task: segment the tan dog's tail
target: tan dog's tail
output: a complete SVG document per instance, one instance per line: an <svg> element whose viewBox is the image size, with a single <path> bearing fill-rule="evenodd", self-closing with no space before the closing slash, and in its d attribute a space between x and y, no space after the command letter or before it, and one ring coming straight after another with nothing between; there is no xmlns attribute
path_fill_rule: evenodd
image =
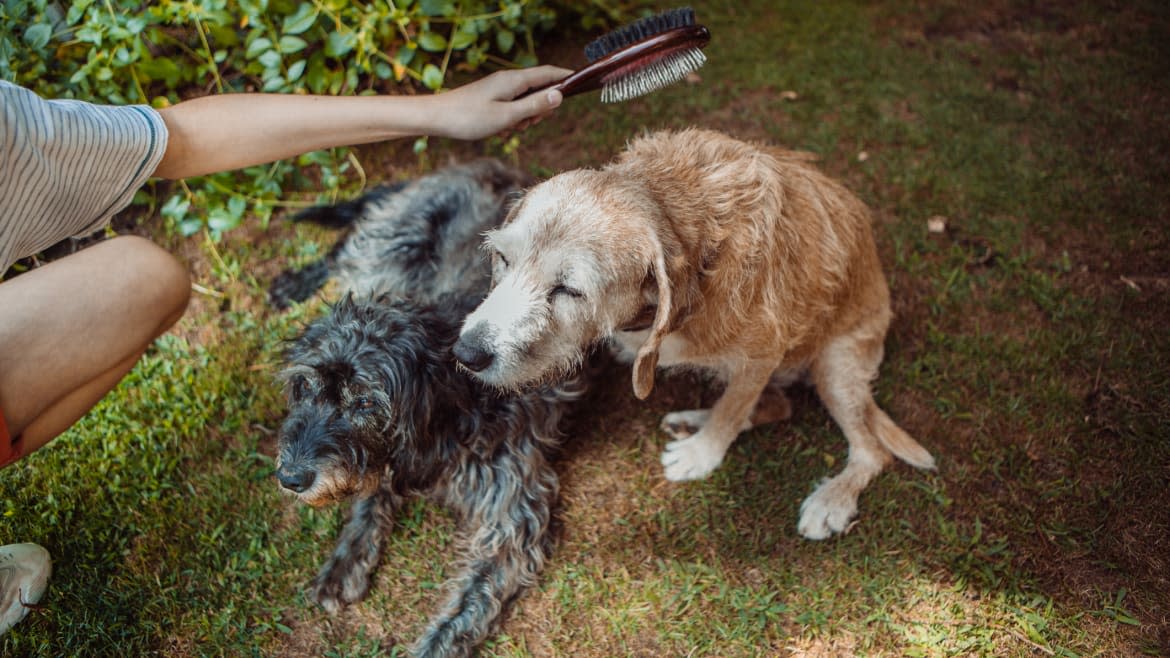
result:
<svg viewBox="0 0 1170 658"><path fill-rule="evenodd" d="M913 438L890 419L888 415L883 411L871 400L866 415L869 428L883 446L898 458L913 466L922 469L933 470L937 467L933 456Z"/></svg>

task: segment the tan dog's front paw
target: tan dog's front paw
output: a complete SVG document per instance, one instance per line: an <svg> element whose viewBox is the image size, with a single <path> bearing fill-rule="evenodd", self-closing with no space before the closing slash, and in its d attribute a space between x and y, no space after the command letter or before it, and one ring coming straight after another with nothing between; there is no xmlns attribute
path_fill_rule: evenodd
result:
<svg viewBox="0 0 1170 658"><path fill-rule="evenodd" d="M701 432L689 438L668 443L661 457L661 461L666 479L677 482L705 478L721 464L726 448L707 438Z"/></svg>
<svg viewBox="0 0 1170 658"><path fill-rule="evenodd" d="M824 540L835 534L846 531L857 514L857 495L842 478L838 477L824 482L809 496L802 502L798 531L804 537L811 540Z"/></svg>

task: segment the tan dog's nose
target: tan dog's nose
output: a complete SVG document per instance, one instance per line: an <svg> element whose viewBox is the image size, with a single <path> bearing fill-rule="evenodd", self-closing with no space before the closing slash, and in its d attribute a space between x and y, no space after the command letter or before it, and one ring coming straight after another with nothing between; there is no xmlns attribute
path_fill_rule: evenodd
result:
<svg viewBox="0 0 1170 658"><path fill-rule="evenodd" d="M492 364L495 355L487 349L488 328L486 324L481 322L462 334L453 347L453 353L460 364L474 372L481 372Z"/></svg>

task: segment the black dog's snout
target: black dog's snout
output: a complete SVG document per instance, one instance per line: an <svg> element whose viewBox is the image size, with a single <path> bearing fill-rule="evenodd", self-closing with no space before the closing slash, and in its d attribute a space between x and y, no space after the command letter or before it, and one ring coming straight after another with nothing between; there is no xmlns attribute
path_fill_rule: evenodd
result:
<svg viewBox="0 0 1170 658"><path fill-rule="evenodd" d="M277 479L284 488L296 493L302 493L310 488L313 484L316 478L316 474L312 469L282 466L277 472Z"/></svg>
<svg viewBox="0 0 1170 658"><path fill-rule="evenodd" d="M480 323L461 335L453 348L454 357L464 366L474 372L480 372L490 366L494 359L494 355L487 348L488 329L485 323Z"/></svg>

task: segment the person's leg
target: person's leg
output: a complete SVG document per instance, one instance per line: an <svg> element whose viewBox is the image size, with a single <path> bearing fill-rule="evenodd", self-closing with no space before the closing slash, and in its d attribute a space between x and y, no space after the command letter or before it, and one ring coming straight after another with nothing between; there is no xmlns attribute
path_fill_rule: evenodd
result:
<svg viewBox="0 0 1170 658"><path fill-rule="evenodd" d="M141 237L125 236L110 239L0 284L0 410L6 418L9 432L23 441L22 455L37 449L77 421L127 373L149 345L181 317L189 299L190 281L185 267L166 251Z"/></svg>

